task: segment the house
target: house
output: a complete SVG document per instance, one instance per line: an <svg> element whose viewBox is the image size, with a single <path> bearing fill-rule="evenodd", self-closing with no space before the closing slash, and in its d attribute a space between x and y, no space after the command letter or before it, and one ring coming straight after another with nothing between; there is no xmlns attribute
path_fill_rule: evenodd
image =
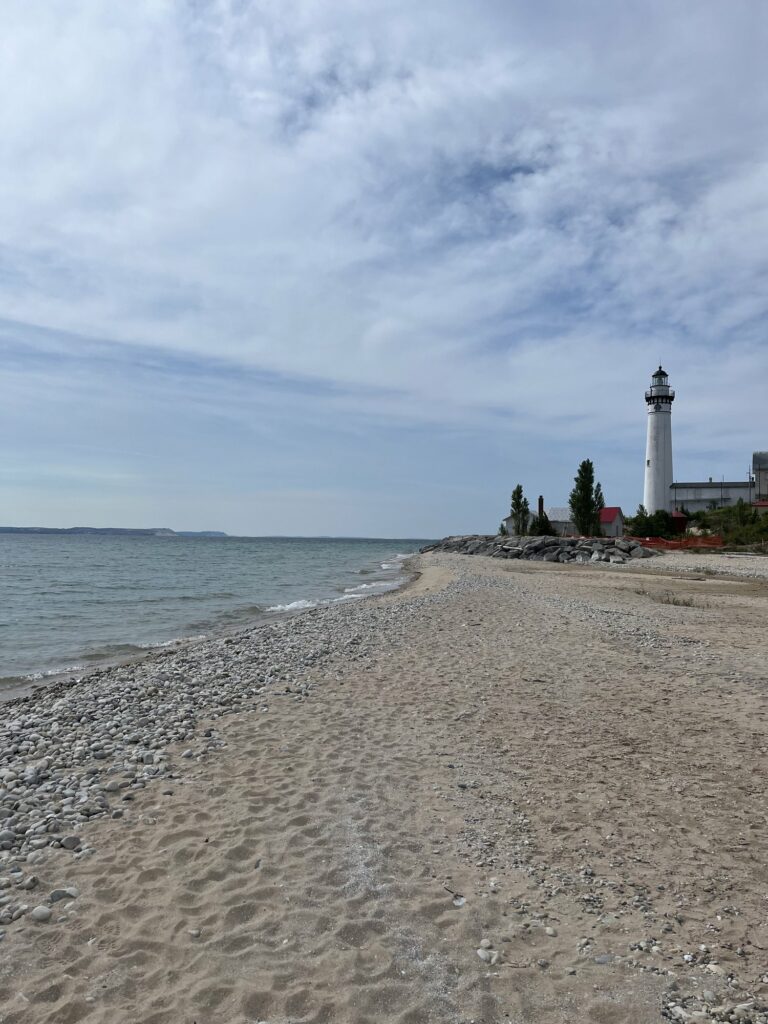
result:
<svg viewBox="0 0 768 1024"><path fill-rule="evenodd" d="M557 536L578 536L578 532L575 525L572 520L569 508L565 507L552 507L546 510L553 534Z"/></svg>
<svg viewBox="0 0 768 1024"><path fill-rule="evenodd" d="M600 510L600 518L599 518L601 534L606 537L620 537L624 535L624 519L622 511L620 507L605 507Z"/></svg>

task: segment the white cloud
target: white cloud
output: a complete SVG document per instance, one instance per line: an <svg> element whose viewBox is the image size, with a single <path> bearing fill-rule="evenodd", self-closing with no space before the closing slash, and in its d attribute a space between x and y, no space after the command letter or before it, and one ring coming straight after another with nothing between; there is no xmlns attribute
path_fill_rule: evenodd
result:
<svg viewBox="0 0 768 1024"><path fill-rule="evenodd" d="M768 201L767 91L761 87L768 22L759 2L622 5L551 3L539 5L353 2L217 2L101 4L55 0L41 6L10 0L2 14L0 53L0 301L15 345L86 361L97 351L83 339L118 345L127 364L149 353L211 363L206 404L262 432L244 401L235 415L214 363L318 382L314 397L297 400L293 424L368 426L373 445L390 426L454 425L485 437L501 428L513 444L524 427L549 444L563 437L604 444L606 422L617 447L610 473L623 482L625 449L642 430L642 390L656 359L664 359L680 392L679 417L688 452L763 446L760 385L768 370L765 339ZM24 325L38 325L70 336L41 334ZM741 397L733 404L723 381Z"/></svg>

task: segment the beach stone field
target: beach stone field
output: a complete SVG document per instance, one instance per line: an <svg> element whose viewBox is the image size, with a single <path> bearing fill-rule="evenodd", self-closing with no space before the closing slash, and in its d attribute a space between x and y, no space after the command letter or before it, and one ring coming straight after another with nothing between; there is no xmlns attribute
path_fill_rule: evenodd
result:
<svg viewBox="0 0 768 1024"><path fill-rule="evenodd" d="M767 658L768 558L686 553L648 557L612 545L548 559L549 545L500 555L488 538L453 538L410 561L411 585L396 593L311 610L233 635L192 641L0 704L0 1024L372 1024L376 1022L475 1024L645 1024L661 1021L768 1024L768 663Z"/></svg>

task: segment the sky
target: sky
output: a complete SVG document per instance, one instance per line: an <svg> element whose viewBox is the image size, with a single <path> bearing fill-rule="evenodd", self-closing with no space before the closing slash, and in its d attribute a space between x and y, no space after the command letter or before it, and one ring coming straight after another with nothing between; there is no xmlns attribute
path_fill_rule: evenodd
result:
<svg viewBox="0 0 768 1024"><path fill-rule="evenodd" d="M519 481L533 504L565 505L579 461L592 458L608 502L632 512L642 498L646 418L643 393L660 361L678 392L673 414L675 478L745 479L753 449L768 449L768 83L768 6L761 0L625 0L473 0L260 0L3 0L0 26L0 525L121 526L224 530L230 533L420 537L495 530Z"/></svg>

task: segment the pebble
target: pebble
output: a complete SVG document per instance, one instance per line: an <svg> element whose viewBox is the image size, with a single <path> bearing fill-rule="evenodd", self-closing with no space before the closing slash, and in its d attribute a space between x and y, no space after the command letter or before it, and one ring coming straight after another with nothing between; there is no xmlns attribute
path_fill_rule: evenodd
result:
<svg viewBox="0 0 768 1024"><path fill-rule="evenodd" d="M29 915L32 920L40 923L49 921L52 915L52 912L49 907L42 905L38 905L31 911Z"/></svg>
<svg viewBox="0 0 768 1024"><path fill-rule="evenodd" d="M66 899L75 899L79 897L80 893L76 887L66 887L68 888L54 889L51 893L49 899L53 903Z"/></svg>

